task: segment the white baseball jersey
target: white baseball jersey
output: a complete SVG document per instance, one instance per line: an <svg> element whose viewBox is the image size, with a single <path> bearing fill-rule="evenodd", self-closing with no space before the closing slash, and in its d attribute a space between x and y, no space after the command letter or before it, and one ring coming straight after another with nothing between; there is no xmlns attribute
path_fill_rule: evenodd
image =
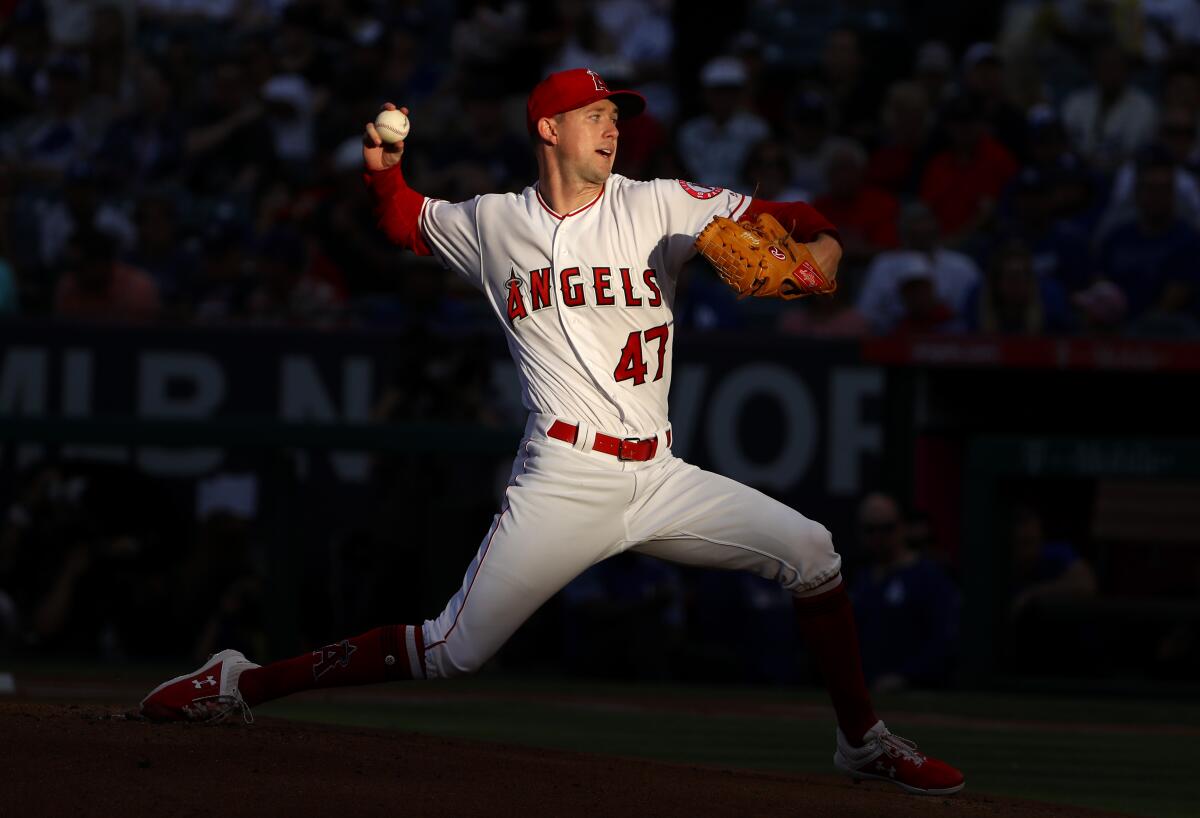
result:
<svg viewBox="0 0 1200 818"><path fill-rule="evenodd" d="M671 453L667 414L673 338L673 306L677 273L693 252L694 239L715 214L739 218L750 204L744 195L674 180L634 181L612 174L598 198L570 214L553 213L533 185L519 194L486 195L458 204L424 199L418 223L428 245L444 264L480 287L505 328L508 344L519 371L529 418L502 504L458 592L437 617L423 623L424 667L429 678L459 675L479 668L542 603L589 566L628 549L681 563L750 571L775 580L794 595L813 593L838 580L840 562L826 528L754 489L683 462ZM592 447L597 431L618 437L657 438L655 454L645 461L622 459ZM573 443L555 437L549 430L560 420L578 429Z"/></svg>
<svg viewBox="0 0 1200 818"><path fill-rule="evenodd" d="M501 322L523 386L523 403L530 411L585 422L616 436L649 436L666 426L674 329L673 308L677 272L694 253L694 238L715 215L738 218L750 204L749 196L674 180L634 181L613 173L597 199L566 215L553 212L533 184L520 194L489 194L458 204L426 199L419 219L423 235L441 262L482 290Z"/></svg>

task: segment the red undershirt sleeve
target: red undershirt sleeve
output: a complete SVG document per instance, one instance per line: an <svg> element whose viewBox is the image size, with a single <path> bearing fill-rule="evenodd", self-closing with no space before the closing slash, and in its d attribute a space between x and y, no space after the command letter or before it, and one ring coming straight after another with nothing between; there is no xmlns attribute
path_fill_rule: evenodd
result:
<svg viewBox="0 0 1200 818"><path fill-rule="evenodd" d="M400 169L401 165L397 164L388 170L364 173L364 180L376 197L376 212L379 218L378 224L392 242L411 250L418 255L428 256L433 254L420 229L419 218L426 198L408 186Z"/></svg>
<svg viewBox="0 0 1200 818"><path fill-rule="evenodd" d="M752 218L759 213L767 213L773 216L781 225L789 230L793 238L805 243L815 240L820 233L828 233L841 243L841 239L836 227L818 211L807 203L801 202L778 202L763 200L755 198L751 202L742 218Z"/></svg>

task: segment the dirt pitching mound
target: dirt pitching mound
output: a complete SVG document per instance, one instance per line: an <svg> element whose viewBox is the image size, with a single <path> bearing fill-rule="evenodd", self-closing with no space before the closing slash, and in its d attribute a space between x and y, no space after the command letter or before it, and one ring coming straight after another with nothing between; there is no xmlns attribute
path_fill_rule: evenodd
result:
<svg viewBox="0 0 1200 818"><path fill-rule="evenodd" d="M158 725L124 719L112 708L9 700L0 706L0 816L95 815L346 816L372 815L411 816L765 816L1100 816L1096 811L973 794L967 791L949 799L908 796L881 784L854 784L835 775L785 775L536 749L370 729L333 727L266 719L249 726L240 722L218 725Z"/></svg>

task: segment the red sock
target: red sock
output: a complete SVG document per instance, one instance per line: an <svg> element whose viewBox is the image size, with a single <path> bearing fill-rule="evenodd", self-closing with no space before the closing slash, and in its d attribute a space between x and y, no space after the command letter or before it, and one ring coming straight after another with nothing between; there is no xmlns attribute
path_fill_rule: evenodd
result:
<svg viewBox="0 0 1200 818"><path fill-rule="evenodd" d="M246 702L252 706L300 691L319 688L366 684L425 677L423 633L420 626L397 625L381 627L296 657L246 671L239 677L238 686Z"/></svg>
<svg viewBox="0 0 1200 818"><path fill-rule="evenodd" d="M877 721L864 680L856 628L851 603L843 583L835 588L817 596L794 599L799 629L813 654L832 701L840 728L851 744L860 745L862 737Z"/></svg>

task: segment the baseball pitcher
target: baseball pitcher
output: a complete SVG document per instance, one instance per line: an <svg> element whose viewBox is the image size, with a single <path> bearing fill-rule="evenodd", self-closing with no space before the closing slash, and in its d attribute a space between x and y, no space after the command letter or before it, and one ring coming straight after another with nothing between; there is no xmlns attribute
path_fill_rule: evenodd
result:
<svg viewBox="0 0 1200 818"><path fill-rule="evenodd" d="M158 686L141 703L145 717L162 720L212 720L278 697L313 688L456 676L477 671L539 606L589 566L628 549L683 564L750 571L777 582L793 596L798 624L826 683L837 716L835 766L856 779L885 779L912 793L942 795L964 787L961 773L891 733L873 711L861 670L855 624L829 530L762 493L674 457L667 401L671 381L676 279L685 261L700 251L740 296L792 298L833 291L841 249L834 226L805 203L777 203L679 180L637 181L612 173L621 121L641 114L646 102L638 93L610 89L595 71L575 68L548 76L527 97L527 125L539 170L538 180L518 194L490 194L455 203L428 198L408 186L401 171L404 140L385 143L373 122L365 127L363 156L383 229L392 241L438 261L481 291L500 322L519 373L528 419L503 500L459 590L439 615L420 624L384 626L289 660L260 667L235 650L220 651L198 670Z"/></svg>

